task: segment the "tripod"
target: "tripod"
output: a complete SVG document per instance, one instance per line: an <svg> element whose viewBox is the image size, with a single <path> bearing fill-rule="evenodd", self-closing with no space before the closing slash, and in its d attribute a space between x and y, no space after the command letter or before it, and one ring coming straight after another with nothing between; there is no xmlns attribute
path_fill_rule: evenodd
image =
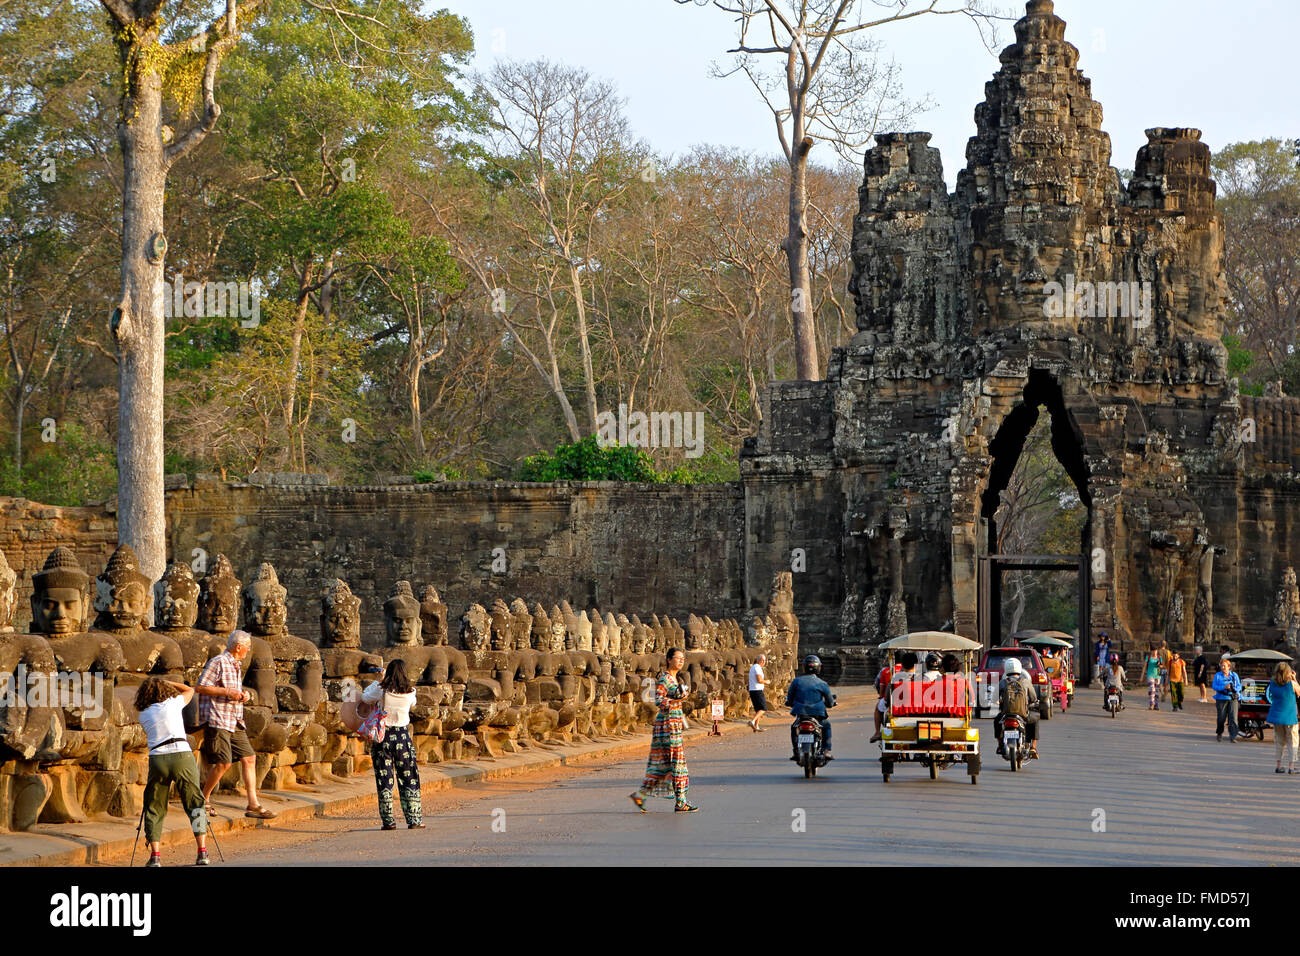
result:
<svg viewBox="0 0 1300 956"><path fill-rule="evenodd" d="M138 845L148 804L146 800L142 799L142 807L132 851L130 866L134 866L134 858ZM224 854L216 837L214 826L209 817L207 833L211 838L222 863L225 863ZM169 799L171 789L169 784ZM205 818L207 817L205 809Z"/></svg>

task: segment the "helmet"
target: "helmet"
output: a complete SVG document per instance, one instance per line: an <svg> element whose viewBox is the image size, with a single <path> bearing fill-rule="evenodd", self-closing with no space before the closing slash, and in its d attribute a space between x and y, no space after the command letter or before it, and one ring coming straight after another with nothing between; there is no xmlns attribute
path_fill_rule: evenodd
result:
<svg viewBox="0 0 1300 956"><path fill-rule="evenodd" d="M1119 665L1119 658L1117 653L1112 653L1110 656L1109 661L1111 665Z"/></svg>
<svg viewBox="0 0 1300 956"><path fill-rule="evenodd" d="M1005 669L1005 675L1009 677L1022 674L1022 665L1018 658L1014 657L1007 658Z"/></svg>
<svg viewBox="0 0 1300 956"><path fill-rule="evenodd" d="M929 670L935 670L941 665L941 657L936 653L930 653L926 659L926 668Z"/></svg>
<svg viewBox="0 0 1300 956"><path fill-rule="evenodd" d="M803 662L803 669L806 674L816 674L820 673L822 663L819 657L815 655L808 655Z"/></svg>

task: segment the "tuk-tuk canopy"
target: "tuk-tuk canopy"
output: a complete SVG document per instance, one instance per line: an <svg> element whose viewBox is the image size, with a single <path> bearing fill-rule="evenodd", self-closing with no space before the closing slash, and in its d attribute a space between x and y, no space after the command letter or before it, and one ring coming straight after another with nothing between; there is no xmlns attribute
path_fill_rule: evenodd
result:
<svg viewBox="0 0 1300 956"><path fill-rule="evenodd" d="M1290 655L1268 649L1252 649L1227 655L1228 659L1233 662L1244 661L1277 662L1285 661L1290 663L1294 658Z"/></svg>
<svg viewBox="0 0 1300 956"><path fill-rule="evenodd" d="M1035 646L1073 647L1072 642L1064 640L1051 636L1047 633L1037 635L1020 639L1020 644Z"/></svg>
<svg viewBox="0 0 1300 956"><path fill-rule="evenodd" d="M881 644L881 649L898 650L976 651L982 649L983 645L976 641L951 633L935 631L920 631L894 638Z"/></svg>

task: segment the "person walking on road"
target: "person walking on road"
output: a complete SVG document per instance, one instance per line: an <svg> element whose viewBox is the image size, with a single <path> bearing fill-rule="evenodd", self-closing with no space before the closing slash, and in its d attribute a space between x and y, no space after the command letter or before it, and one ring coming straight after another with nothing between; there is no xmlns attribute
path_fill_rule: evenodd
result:
<svg viewBox="0 0 1300 956"><path fill-rule="evenodd" d="M1300 730L1297 713L1297 697L1300 693L1300 684L1295 679L1295 673L1289 663L1279 662L1274 669L1273 675L1266 688L1265 695L1270 707L1266 721L1273 726L1276 754L1276 773L1284 773L1283 758L1289 756L1285 773L1296 774L1297 748L1300 744Z"/></svg>
<svg viewBox="0 0 1300 956"><path fill-rule="evenodd" d="M1168 670L1171 705L1172 709L1176 711L1183 710L1187 666L1185 661L1181 658L1181 652L1175 652L1170 662Z"/></svg>
<svg viewBox="0 0 1300 956"><path fill-rule="evenodd" d="M1159 710L1160 690L1160 666L1159 655L1157 649L1152 649L1148 655L1145 664L1144 676L1147 682L1149 699L1149 710Z"/></svg>
<svg viewBox="0 0 1300 956"><path fill-rule="evenodd" d="M140 723L146 734L148 751L148 774L143 797L144 810L143 825L150 852L146 867L161 867L161 837L172 784L176 785L197 845L196 865L209 865L206 847L208 820L199 779L199 770L184 728L183 710L195 693L189 686L149 676L139 687L135 699Z"/></svg>
<svg viewBox="0 0 1300 956"><path fill-rule="evenodd" d="M1240 677L1231 671L1231 663L1226 654L1219 659L1219 671L1214 675L1213 684L1217 712L1216 721L1216 739L1221 741L1226 722L1230 742L1235 743L1238 733L1237 717L1239 696L1241 691Z"/></svg>
<svg viewBox="0 0 1300 956"><path fill-rule="evenodd" d="M658 711L653 728L650 753L642 786L629 797L641 812L646 812L645 796L675 797L675 812L694 812L699 808L687 802L689 775L684 753L683 740L684 721L681 702L687 695L686 686L677 678L685 662L685 656L682 650L675 648L668 651L666 672L657 679L655 701Z"/></svg>
<svg viewBox="0 0 1300 956"><path fill-rule="evenodd" d="M212 815L210 796L234 761L239 761L247 799L246 817L271 820L276 815L259 804L256 782L256 756L247 736L245 725L244 704L252 696L243 689L241 663L251 649L251 634L242 630L233 630L229 636L226 650L210 659L205 666L195 689L199 696L199 722L205 725L201 753L207 765L207 774L202 788L207 814Z"/></svg>
<svg viewBox="0 0 1300 956"><path fill-rule="evenodd" d="M764 666L766 662L766 655L761 652L749 670L748 679L748 688L752 706L755 712L753 718L748 722L754 732L762 732L761 720L768 708L765 697L765 677Z"/></svg>
<svg viewBox="0 0 1300 956"><path fill-rule="evenodd" d="M420 779L415 748L410 735L409 712L416 699L415 691L401 659L390 660L383 678L368 685L360 698L366 703L379 706L385 712L383 740L371 743L370 751L376 782L379 811L384 831L397 829L393 803L394 775L404 818L409 829L423 829Z"/></svg>
<svg viewBox="0 0 1300 956"><path fill-rule="evenodd" d="M1192 665L1193 681L1199 690L1201 703L1209 703L1209 698L1207 692L1210 679L1210 668L1202 647L1198 645L1194 648L1196 655Z"/></svg>
<svg viewBox="0 0 1300 956"><path fill-rule="evenodd" d="M1164 700L1170 693L1170 685L1169 667L1173 656L1167 645L1167 641L1161 640L1158 652L1160 667L1160 699Z"/></svg>

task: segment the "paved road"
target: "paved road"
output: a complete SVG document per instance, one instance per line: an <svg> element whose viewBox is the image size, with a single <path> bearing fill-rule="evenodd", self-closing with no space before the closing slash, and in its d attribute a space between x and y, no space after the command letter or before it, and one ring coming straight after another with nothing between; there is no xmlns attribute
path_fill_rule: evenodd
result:
<svg viewBox="0 0 1300 956"><path fill-rule="evenodd" d="M901 767L887 786L881 780L875 747L865 742L871 731L870 712L861 706L836 716L836 760L814 780L805 780L788 757L787 723L773 721L764 735L744 734L687 745L696 814L674 814L669 800L655 800L649 814L637 813L627 797L641 777L643 759L490 783L442 794L425 803L427 830L384 832L370 813L322 818L292 829L272 828L225 841L226 860L243 865L644 864L779 865L783 864L1238 865L1300 862L1300 776L1274 775L1272 732L1265 742L1215 742L1212 706L1191 702L1186 713L1148 712L1138 699L1115 720L1102 713L1097 692L1082 690L1076 708L1045 723L1044 758L1015 773L989 749L977 787L958 766L931 780L921 766ZM1093 832L1097 810L1105 811L1105 832ZM992 739L991 721L980 721L982 735ZM793 825L801 816L806 825L801 833Z"/></svg>

